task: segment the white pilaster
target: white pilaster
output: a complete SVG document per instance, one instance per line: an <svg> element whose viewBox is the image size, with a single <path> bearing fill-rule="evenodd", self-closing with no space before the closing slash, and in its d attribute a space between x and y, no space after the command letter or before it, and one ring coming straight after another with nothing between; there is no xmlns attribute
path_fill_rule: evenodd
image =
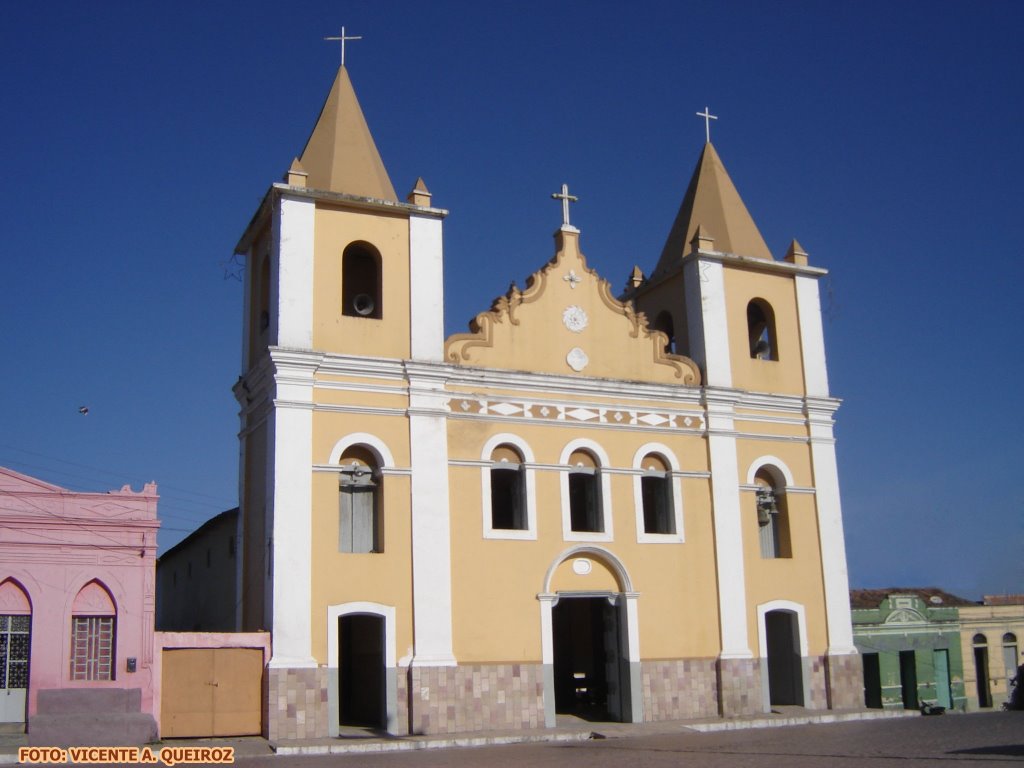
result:
<svg viewBox="0 0 1024 768"><path fill-rule="evenodd" d="M408 364L411 476L413 587L415 651L413 664L423 666L453 666L451 567L448 456L444 379L436 370L425 367L417 369L413 363Z"/></svg>
<svg viewBox="0 0 1024 768"><path fill-rule="evenodd" d="M810 428L812 469L816 491L819 537L824 578L824 585L829 642L828 651L829 655L857 654L853 640L851 616L849 608L849 584L834 438L832 415L838 404L835 400L808 400L807 412Z"/></svg>
<svg viewBox="0 0 1024 768"><path fill-rule="evenodd" d="M724 271L721 263L696 257L688 260L684 266L684 280L691 356L704 371L706 386L732 387L731 367L724 283Z"/></svg>
<svg viewBox="0 0 1024 768"><path fill-rule="evenodd" d="M272 607L273 657L269 666L286 668L316 666L311 647L311 571L310 567L312 494L312 424L313 378L316 362L308 356L273 349L272 353L275 369L275 396L271 431L268 437L271 441L272 481L268 478L271 493L268 514L272 536Z"/></svg>
<svg viewBox="0 0 1024 768"><path fill-rule="evenodd" d="M818 282L817 278L805 275L795 275L795 285L806 394L811 397L828 397L829 391Z"/></svg>
<svg viewBox="0 0 1024 768"><path fill-rule="evenodd" d="M736 440L734 432L734 405L732 397L710 391L706 393L707 403L708 442L709 446L719 605L722 643L721 659L743 659L753 657L749 647L746 603L742 527Z"/></svg>
<svg viewBox="0 0 1024 768"><path fill-rule="evenodd" d="M271 306L276 309L271 314L270 337L277 346L293 349L312 349L313 295L313 250L315 203L312 199L281 195L275 210L273 225L273 248L271 266Z"/></svg>
<svg viewBox="0 0 1024 768"><path fill-rule="evenodd" d="M438 218L411 214L409 223L410 251L410 290L411 356L413 360L441 361L443 357L444 330L443 325L443 265L442 220Z"/></svg>

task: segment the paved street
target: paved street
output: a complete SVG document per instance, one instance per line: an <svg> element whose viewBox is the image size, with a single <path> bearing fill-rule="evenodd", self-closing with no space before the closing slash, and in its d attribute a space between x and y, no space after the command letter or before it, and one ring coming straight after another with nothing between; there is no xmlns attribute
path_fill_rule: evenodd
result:
<svg viewBox="0 0 1024 768"><path fill-rule="evenodd" d="M369 768L440 768L445 767L530 768L600 768L626 765L630 768L659 768L663 766L683 766L699 768L793 768L865 766L872 768L913 768L1024 764L1024 712L994 713L924 717L710 733L692 733L616 738L565 744L534 744L365 755L341 755L317 757L273 757L244 759L242 768L272 768L329 766Z"/></svg>

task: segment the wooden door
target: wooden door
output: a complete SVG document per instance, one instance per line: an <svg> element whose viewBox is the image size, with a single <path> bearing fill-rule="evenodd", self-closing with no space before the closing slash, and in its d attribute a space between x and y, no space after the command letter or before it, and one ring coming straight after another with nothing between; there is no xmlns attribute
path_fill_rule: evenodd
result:
<svg viewBox="0 0 1024 768"><path fill-rule="evenodd" d="M163 654L161 709L161 735L166 738L183 737L257 735L261 732L261 699L263 659L262 649L240 648L193 648L189 649L164 649Z"/></svg>

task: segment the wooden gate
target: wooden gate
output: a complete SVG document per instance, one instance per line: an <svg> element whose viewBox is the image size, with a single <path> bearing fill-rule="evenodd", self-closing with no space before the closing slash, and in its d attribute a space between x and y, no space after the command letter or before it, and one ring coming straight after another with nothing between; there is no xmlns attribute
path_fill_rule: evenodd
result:
<svg viewBox="0 0 1024 768"><path fill-rule="evenodd" d="M164 649L162 657L161 737L192 737L257 735L261 733L261 701L263 662L263 650L256 648L190 648L186 649Z"/></svg>

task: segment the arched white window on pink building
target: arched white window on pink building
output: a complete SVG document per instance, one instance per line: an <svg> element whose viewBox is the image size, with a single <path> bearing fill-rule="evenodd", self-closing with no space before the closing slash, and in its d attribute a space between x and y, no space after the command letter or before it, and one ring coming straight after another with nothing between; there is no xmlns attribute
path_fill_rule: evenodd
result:
<svg viewBox="0 0 1024 768"><path fill-rule="evenodd" d="M85 585L78 593L72 606L71 636L70 679L84 681L115 680L116 632L116 606L110 594L100 582L94 580Z"/></svg>

